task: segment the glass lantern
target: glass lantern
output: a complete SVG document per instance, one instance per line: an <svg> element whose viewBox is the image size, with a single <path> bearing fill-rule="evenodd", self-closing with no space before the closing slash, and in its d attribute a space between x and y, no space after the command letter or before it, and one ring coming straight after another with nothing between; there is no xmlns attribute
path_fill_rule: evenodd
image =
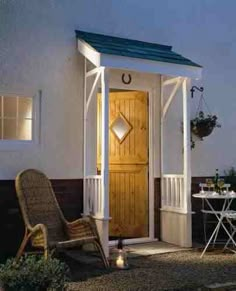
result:
<svg viewBox="0 0 236 291"><path fill-rule="evenodd" d="M122 270L128 269L129 267L128 263L126 250L123 247L123 243L121 237L118 241L117 250L115 260L115 267Z"/></svg>

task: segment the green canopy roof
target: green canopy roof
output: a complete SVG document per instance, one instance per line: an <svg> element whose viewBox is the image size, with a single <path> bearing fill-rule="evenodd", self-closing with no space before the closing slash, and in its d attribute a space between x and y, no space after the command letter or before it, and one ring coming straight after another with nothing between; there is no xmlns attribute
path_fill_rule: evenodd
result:
<svg viewBox="0 0 236 291"><path fill-rule="evenodd" d="M136 58L162 62L169 63L198 67L202 67L201 66L182 56L172 51L172 47L170 46L163 45L135 40L122 38L87 32L76 30L76 37L90 46L95 50L100 53L104 54Z"/></svg>

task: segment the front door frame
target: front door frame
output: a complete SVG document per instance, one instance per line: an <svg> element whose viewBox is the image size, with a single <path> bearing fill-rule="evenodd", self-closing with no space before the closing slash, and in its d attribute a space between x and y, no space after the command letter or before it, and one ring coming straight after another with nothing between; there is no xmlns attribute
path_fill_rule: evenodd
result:
<svg viewBox="0 0 236 291"><path fill-rule="evenodd" d="M143 86L144 85L132 85L132 83L128 85L113 79L111 73L110 77L110 81L109 85L110 89L122 90L131 91L143 91L148 93L148 105L149 139L148 170L149 181L148 182L149 207L149 236L147 237L141 238L125 239L124 242L126 244L141 243L148 242L156 240L154 233L154 106L154 101L158 102L157 86L152 87L151 84ZM109 246L114 246L117 242L116 240L111 240L113 241L109 241Z"/></svg>

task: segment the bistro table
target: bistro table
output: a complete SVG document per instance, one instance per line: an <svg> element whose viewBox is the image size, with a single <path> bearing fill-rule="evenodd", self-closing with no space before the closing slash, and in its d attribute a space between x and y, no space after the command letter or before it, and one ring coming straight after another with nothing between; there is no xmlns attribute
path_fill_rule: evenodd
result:
<svg viewBox="0 0 236 291"><path fill-rule="evenodd" d="M218 222L212 234L203 251L201 255L201 259L203 257L206 251L213 239L214 239L214 243L216 241L220 227L221 225L230 239L227 243L227 246L229 241L231 241L234 247L236 247L236 243L233 237L234 235L234 231L232 235L228 230L224 224L223 219L226 218L226 219L233 229L235 229L235 227L232 223L229 218L228 218L230 214L236 214L236 211L230 210L230 206L231 206L233 200L236 199L236 193L233 191L229 192L225 191L221 194L215 192L209 191L201 191L200 193L194 194L193 195L194 198L202 199L204 203L205 200L210 210L201 209L203 213L208 213L212 214L216 216ZM213 206L212 205L212 200L219 199L223 201L223 205L221 210L215 210Z"/></svg>

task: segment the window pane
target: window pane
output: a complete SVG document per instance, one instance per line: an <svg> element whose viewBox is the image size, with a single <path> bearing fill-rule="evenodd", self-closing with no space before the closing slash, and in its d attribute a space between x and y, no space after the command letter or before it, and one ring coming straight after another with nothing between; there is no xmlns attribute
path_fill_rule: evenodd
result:
<svg viewBox="0 0 236 291"><path fill-rule="evenodd" d="M18 139L21 140L32 140L32 120L23 119L19 119L18 124Z"/></svg>
<svg viewBox="0 0 236 291"><path fill-rule="evenodd" d="M18 106L19 113L19 117L24 118L32 118L32 98L22 97L21 97L17 100L19 100L19 108Z"/></svg>
<svg viewBox="0 0 236 291"><path fill-rule="evenodd" d="M3 137L3 138L9 140L18 138L16 136L16 120L10 120L4 119L3 122L4 122Z"/></svg>
<svg viewBox="0 0 236 291"><path fill-rule="evenodd" d="M5 97L4 95L4 117L16 117L17 109L17 98L15 97Z"/></svg>

